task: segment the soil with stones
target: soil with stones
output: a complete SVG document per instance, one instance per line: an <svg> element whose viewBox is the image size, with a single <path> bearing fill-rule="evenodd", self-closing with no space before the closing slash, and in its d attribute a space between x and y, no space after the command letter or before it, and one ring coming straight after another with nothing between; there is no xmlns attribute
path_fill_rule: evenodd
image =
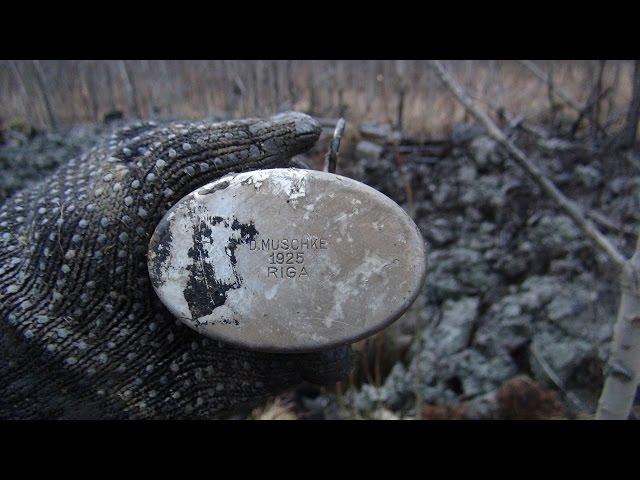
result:
<svg viewBox="0 0 640 480"><path fill-rule="evenodd" d="M413 216L428 245L427 276L423 291L411 309L384 333L355 346L360 358L356 373L337 390L326 391L307 384L287 394L297 417L310 418L533 418L574 417L593 413L601 387L618 297L617 279L612 266L513 162L475 126L463 124L455 127L450 138L432 142L394 138L344 141L338 172L374 187L400 204ZM628 255L633 249L640 202L640 163L632 153L602 156L582 146L559 140L544 140L522 137L517 141L565 193L600 219L601 227ZM0 138L0 201L95 143L96 139L118 125L86 125L54 133L5 131ZM319 164L327 138L304 161L312 165Z"/></svg>

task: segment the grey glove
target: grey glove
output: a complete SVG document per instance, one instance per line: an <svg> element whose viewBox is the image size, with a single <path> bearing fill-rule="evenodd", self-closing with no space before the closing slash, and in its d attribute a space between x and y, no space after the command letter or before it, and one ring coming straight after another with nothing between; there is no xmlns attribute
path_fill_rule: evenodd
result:
<svg viewBox="0 0 640 480"><path fill-rule="evenodd" d="M266 119L251 119L213 124L207 122L158 124L146 123L121 130L79 158L71 160L41 182L14 195L0 208L0 418L133 418L210 417L262 399L305 380L329 385L347 374L352 364L349 347L313 354L270 354L247 351L207 339L177 321L158 300L148 278L146 256L148 241L163 213L187 193L229 172L284 166L292 156L307 150L319 139L320 126L308 115L289 112Z"/></svg>

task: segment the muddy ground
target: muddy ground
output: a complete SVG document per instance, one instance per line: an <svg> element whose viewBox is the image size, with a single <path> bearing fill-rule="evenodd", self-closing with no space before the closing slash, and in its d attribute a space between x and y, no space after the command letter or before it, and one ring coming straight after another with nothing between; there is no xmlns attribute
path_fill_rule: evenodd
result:
<svg viewBox="0 0 640 480"><path fill-rule="evenodd" d="M353 126L342 147L338 173L360 180L394 199L412 215L428 244L428 271L423 291L410 311L384 332L357 345L358 365L351 377L333 390L305 384L262 409L241 413L239 417L354 418L583 418L593 414L601 387L618 295L617 279L611 264L593 248L567 216L563 215L501 150L474 125L459 124L446 139L404 139L392 133L372 136ZM602 154L592 147L553 138L544 139L513 131L519 144L564 192L586 209L593 210L602 228L628 254L634 245L640 198L639 161L634 152ZM118 127L119 123L80 126L58 132L3 131L0 143L0 202L27 183L34 181L91 145L102 135ZM315 168L320 167L330 128L315 150L303 159Z"/></svg>

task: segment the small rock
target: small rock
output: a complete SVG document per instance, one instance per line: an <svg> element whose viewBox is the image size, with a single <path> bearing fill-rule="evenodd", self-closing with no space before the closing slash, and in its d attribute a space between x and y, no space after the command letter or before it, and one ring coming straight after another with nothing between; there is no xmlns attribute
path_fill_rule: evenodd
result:
<svg viewBox="0 0 640 480"><path fill-rule="evenodd" d="M375 410L371 415L371 419L378 420L399 420L400 417L388 409L383 407L382 407Z"/></svg>
<svg viewBox="0 0 640 480"><path fill-rule="evenodd" d="M587 165L578 165L574 170L574 175L578 181L581 185L587 188L594 188L598 186L602 181L602 176L599 171L591 166Z"/></svg>
<svg viewBox="0 0 640 480"><path fill-rule="evenodd" d="M378 160L382 157L383 147L379 145L369 141L362 141L357 144L356 149L356 155L360 158L368 159L373 160Z"/></svg>
<svg viewBox="0 0 640 480"><path fill-rule="evenodd" d="M454 143L458 145L464 144L472 141L484 133L484 128L480 125L476 123L460 123L453 126L451 134L451 138Z"/></svg>
<svg viewBox="0 0 640 480"><path fill-rule="evenodd" d="M452 242L457 238L455 230L447 220L443 218L439 218L430 223L423 231L426 239L431 242L433 246L440 248Z"/></svg>
<svg viewBox="0 0 640 480"><path fill-rule="evenodd" d="M465 184L469 184L473 182L477 179L477 171L474 165L464 165L459 168L458 173L458 177L461 182Z"/></svg>
<svg viewBox="0 0 640 480"><path fill-rule="evenodd" d="M497 270L501 272L509 281L517 278L523 274L528 270L528 263L523 257L511 255L507 255L502 257L497 261L495 266Z"/></svg>
<svg viewBox="0 0 640 480"><path fill-rule="evenodd" d="M555 375L564 386L576 373L581 364L585 364L587 359L597 356L597 351L588 342L559 335L553 335L547 332L542 332L534 337L532 346L533 352L530 356L530 363L532 370L537 378L546 381L550 380L549 375L544 367L550 368ZM543 366L537 357L539 357L547 364Z"/></svg>
<svg viewBox="0 0 640 480"><path fill-rule="evenodd" d="M490 163L495 161L497 142L486 136L479 136L472 141L470 145L470 149L474 160L478 166L483 167L487 166Z"/></svg>
<svg viewBox="0 0 640 480"><path fill-rule="evenodd" d="M465 348L469 345L472 331L474 326L478 311L479 301L477 297L467 297L456 301L452 300L447 300L444 304L443 309L442 318L435 331L432 335L440 354L449 355L459 351Z"/></svg>
<svg viewBox="0 0 640 480"><path fill-rule="evenodd" d="M393 129L391 125L387 123L383 124L372 122L366 122L361 125L360 129L360 133L363 138L370 139L378 141L385 141L393 134Z"/></svg>
<svg viewBox="0 0 640 480"><path fill-rule="evenodd" d="M453 248L443 251L433 251L428 257L428 269L427 276L430 280L426 283L428 298L435 299L460 298L466 296L475 296L490 289L499 282L499 276L491 272L488 264L482 255L475 250L464 248Z"/></svg>
<svg viewBox="0 0 640 480"><path fill-rule="evenodd" d="M550 139L542 139L538 141L538 146L543 150L549 153L570 151L575 149L575 144L562 139L556 138L552 138Z"/></svg>

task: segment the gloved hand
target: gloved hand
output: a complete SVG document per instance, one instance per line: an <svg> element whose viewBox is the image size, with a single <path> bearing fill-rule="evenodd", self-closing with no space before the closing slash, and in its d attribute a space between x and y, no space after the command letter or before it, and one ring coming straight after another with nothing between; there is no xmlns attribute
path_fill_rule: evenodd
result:
<svg viewBox="0 0 640 480"><path fill-rule="evenodd" d="M229 172L284 166L292 156L307 150L319 139L320 126L308 115L289 112L266 119L251 119L214 124L205 122L158 124L146 123L121 130L84 155L67 163L41 182L16 194L0 210L0 418L128 418L207 417L256 402L304 380L329 384L346 375L351 367L351 351L346 347L313 354L270 354L247 351L207 339L176 320L158 300L148 278L146 256L148 241L163 213L187 193Z"/></svg>

